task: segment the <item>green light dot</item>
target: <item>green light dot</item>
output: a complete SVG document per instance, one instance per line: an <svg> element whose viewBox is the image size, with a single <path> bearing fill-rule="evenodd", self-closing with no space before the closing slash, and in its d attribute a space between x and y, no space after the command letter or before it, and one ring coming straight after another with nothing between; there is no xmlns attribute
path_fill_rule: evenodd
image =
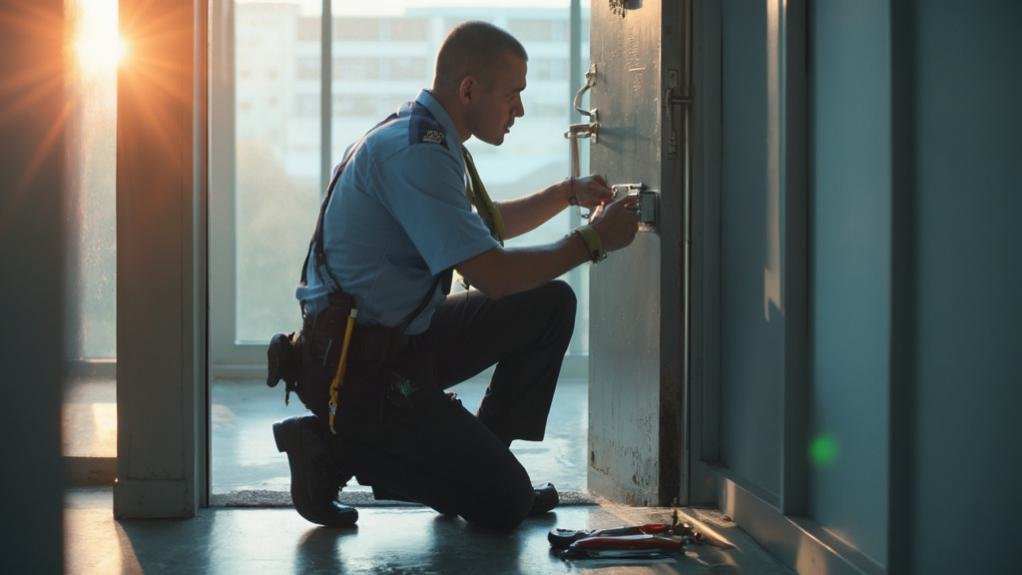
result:
<svg viewBox="0 0 1022 575"><path fill-rule="evenodd" d="M838 449L838 445L835 439L830 434L821 434L811 441L809 448L810 461L817 467L827 467L834 463L837 457Z"/></svg>

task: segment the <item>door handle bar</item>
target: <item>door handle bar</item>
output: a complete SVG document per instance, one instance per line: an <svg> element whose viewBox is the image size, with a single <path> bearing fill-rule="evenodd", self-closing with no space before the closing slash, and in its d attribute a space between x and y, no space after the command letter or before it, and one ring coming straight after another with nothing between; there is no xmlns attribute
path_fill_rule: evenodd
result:
<svg viewBox="0 0 1022 575"><path fill-rule="evenodd" d="M589 118L589 122L570 124L564 135L569 141L570 147L571 169L571 177L580 177L579 138L590 138L593 143L598 142L598 132L599 126L598 111L595 107L587 111L581 107L581 100L584 93L596 85L597 68L594 62L585 74L586 82L578 91L575 96L573 102L574 109L582 115Z"/></svg>

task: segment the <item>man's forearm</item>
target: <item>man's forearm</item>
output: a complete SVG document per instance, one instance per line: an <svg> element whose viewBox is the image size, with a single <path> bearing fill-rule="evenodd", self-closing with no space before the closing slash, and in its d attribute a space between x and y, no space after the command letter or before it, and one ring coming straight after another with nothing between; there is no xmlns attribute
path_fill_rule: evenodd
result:
<svg viewBox="0 0 1022 575"><path fill-rule="evenodd" d="M497 299L534 288L558 277L573 268L589 260L589 252L583 240L577 234L572 233L558 241L547 245L525 248L494 248L464 262L457 267L459 272L473 285L492 299Z"/></svg>
<svg viewBox="0 0 1022 575"><path fill-rule="evenodd" d="M569 191L563 181L528 196L512 200L497 202L504 224L506 239L515 237L531 231L544 223L560 212L568 205Z"/></svg>

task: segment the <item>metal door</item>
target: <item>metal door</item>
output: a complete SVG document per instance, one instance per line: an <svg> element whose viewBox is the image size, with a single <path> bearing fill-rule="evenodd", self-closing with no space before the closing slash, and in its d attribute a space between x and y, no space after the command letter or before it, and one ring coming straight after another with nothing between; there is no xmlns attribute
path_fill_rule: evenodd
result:
<svg viewBox="0 0 1022 575"><path fill-rule="evenodd" d="M590 35L591 63L596 69L589 105L597 110L598 136L590 145L591 172L604 175L610 183L642 183L659 192L658 225L640 232L633 245L590 267L590 295L589 489L594 494L630 504L665 505L677 499L684 503L684 376L686 369L686 255L687 187L685 183L688 122L688 2L616 0L592 0Z"/></svg>

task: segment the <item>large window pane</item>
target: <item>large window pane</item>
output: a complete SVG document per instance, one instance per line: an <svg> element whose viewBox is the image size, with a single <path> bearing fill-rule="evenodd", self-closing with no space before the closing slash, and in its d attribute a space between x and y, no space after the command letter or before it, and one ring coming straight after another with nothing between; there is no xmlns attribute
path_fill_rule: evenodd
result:
<svg viewBox="0 0 1022 575"><path fill-rule="evenodd" d="M75 57L72 61L68 86L74 106L69 127L70 211L72 228L68 278L69 282L69 352L73 360L111 359L116 356L116 228L115 213L116 169L116 125L118 44L110 38L117 39L117 0L80 0L73 3Z"/></svg>
<svg viewBox="0 0 1022 575"><path fill-rule="evenodd" d="M289 479L286 460L274 447L268 432L273 421L305 411L297 400L283 408L280 388L270 391L252 380L263 375L264 346L273 333L298 328L299 316L294 291L322 192L324 146L330 151L329 167L338 162L348 145L431 82L435 53L449 27L466 20L486 20L518 33L530 55L529 87L523 96L526 112L500 149L474 141L468 144L492 195L499 200L532 192L569 175L568 146L563 134L570 120L570 98L585 79L570 79L570 1L540 2L437 0L383 0L373 3L332 2L329 112L323 109L322 6L320 0L282 1L222 0L232 7L233 56L213 57L213 116L224 102L230 121L213 117L211 213L211 268L213 356L211 490L214 504L244 501L264 490L274 493L286 491ZM541 445L523 443L514 450L528 469L568 490L585 489L585 413L587 386L580 371L561 381L547 438ZM584 354L587 337L587 269L567 274L580 298L577 333L569 353ZM510 246L554 241L568 233L574 222L568 211ZM457 390L467 404L476 405L484 392L485 380L469 381ZM226 69L234 85L217 85L215 75ZM587 67L588 43L582 40L582 71ZM229 143L215 130L221 125L235 140ZM583 11L582 31L588 28L588 10ZM222 185L216 174L233 172ZM323 127L329 127L330 142L323 141Z"/></svg>
<svg viewBox="0 0 1022 575"><path fill-rule="evenodd" d="M274 332L294 328L299 313L293 296L303 255L314 220L319 198L320 119L320 20L318 12L303 12L304 6L291 2L238 1L235 5L235 180L236 320L235 343L265 343Z"/></svg>
<svg viewBox="0 0 1022 575"><path fill-rule="evenodd" d="M67 332L66 348L70 367L67 373L61 419L63 456L70 458L68 468L72 478L112 479L112 458L116 457L116 388L113 365L116 354L116 141L117 67L125 51L118 39L118 6L116 0L75 0L67 4L68 25L74 48L67 61L67 92L70 105L67 128L68 238L66 288Z"/></svg>

